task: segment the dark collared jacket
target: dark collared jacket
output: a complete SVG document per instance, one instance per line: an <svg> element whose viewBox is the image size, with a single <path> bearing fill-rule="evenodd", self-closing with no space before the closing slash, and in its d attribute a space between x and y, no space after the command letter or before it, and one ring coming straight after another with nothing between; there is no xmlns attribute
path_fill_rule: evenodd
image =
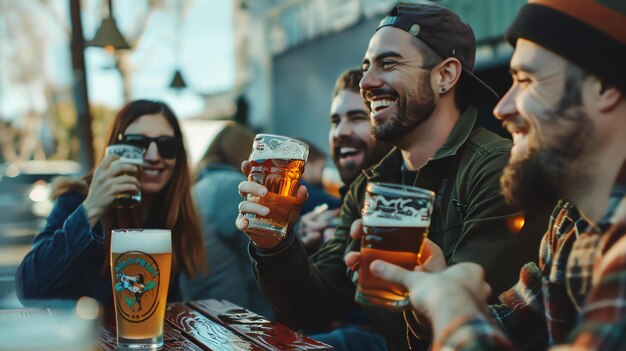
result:
<svg viewBox="0 0 626 351"><path fill-rule="evenodd" d="M429 234L430 239L441 247L449 264L468 261L482 265L486 272L486 280L492 286L494 297L515 284L520 267L535 258L539 243L547 225L549 212L536 216L526 216L526 224L520 233L514 230L515 219L523 215L519 208L506 203L500 192L499 178L508 160L512 142L482 128L473 128L476 120L476 107L469 107L460 118L445 143L419 171L414 185L437 192ZM334 239L330 240L309 260L301 244L291 235L274 250L261 250L250 245L250 251L259 283L280 317L294 328L324 328L340 317L353 302L356 287L343 260L345 252L360 249L360 242L350 239L349 232L352 222L360 217L367 181L400 183L402 179L402 158L400 150L395 149L378 164L357 178L350 187L341 210L340 223ZM390 349L407 349L407 338L416 345L417 341L407 328L401 313L389 313L364 308L372 321L386 337Z"/></svg>

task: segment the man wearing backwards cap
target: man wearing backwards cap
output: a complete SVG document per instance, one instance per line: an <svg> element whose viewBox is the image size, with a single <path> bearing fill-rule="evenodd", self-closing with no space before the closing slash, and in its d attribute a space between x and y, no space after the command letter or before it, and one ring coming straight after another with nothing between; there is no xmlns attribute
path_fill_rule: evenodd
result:
<svg viewBox="0 0 626 351"><path fill-rule="evenodd" d="M404 183L432 190L437 194L429 234L432 241L442 248L447 264L468 261L478 263L486 269L488 282L500 293L514 283L519 267L533 257L549 213L535 218L527 216L523 234L512 224L522 216L518 207L507 204L499 190L499 178L509 156L511 142L475 125L477 110L475 105L497 97L491 89L472 74L475 54L475 40L472 30L452 12L436 4L400 4L382 21L370 41L363 63L364 74L360 86L372 124L372 133L376 139L392 144L397 147L378 164L358 177L352 184L341 209L340 222L334 238L327 242L309 261L301 244L290 235L281 242L266 243L251 236L250 252L261 287L279 316L294 328L326 328L353 304L355 290L354 273L358 268L361 230L355 224L353 236L349 237L350 227L360 217L367 181ZM401 313L382 312L368 307L366 311L372 321L385 336L390 349L407 349L407 340L414 348L419 342L407 329ZM265 188L253 182L242 182L239 188L244 195L265 196ZM268 214L266 208L250 201L240 203L240 213ZM241 214L236 223L244 232L248 222ZM296 200L301 204L306 197L306 189L300 188ZM346 263L350 269L346 275Z"/></svg>
<svg viewBox="0 0 626 351"><path fill-rule="evenodd" d="M626 346L626 179L626 4L614 1L564 0L532 0L520 10L507 35L515 50L511 63L514 84L493 111L513 135L514 145L509 163L502 178L502 186L506 196L524 204L543 199L562 198L553 213L551 224L540 248L538 264L530 263L522 267L518 285L500 296L501 304L488 307L485 302L490 287L482 281L482 268L469 263L458 264L438 273L411 272L379 261L372 263L371 268L380 277L405 285L410 289L412 304L416 311L430 319L436 342L434 349L541 350L554 346L560 350L624 350Z"/></svg>

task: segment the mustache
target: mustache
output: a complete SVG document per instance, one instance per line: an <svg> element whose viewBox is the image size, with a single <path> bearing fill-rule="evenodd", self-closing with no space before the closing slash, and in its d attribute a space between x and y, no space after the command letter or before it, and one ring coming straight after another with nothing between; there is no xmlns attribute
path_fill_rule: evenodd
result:
<svg viewBox="0 0 626 351"><path fill-rule="evenodd" d="M368 101L373 99L374 97L384 95L395 97L397 98L399 95L397 91L393 89L389 88L376 88L370 90L364 91L363 97Z"/></svg>
<svg viewBox="0 0 626 351"><path fill-rule="evenodd" d="M502 122L502 127L506 129L511 134L517 131L521 131L524 132L529 130L530 126L530 124L522 117L518 116L516 117L511 119L507 119Z"/></svg>
<svg viewBox="0 0 626 351"><path fill-rule="evenodd" d="M368 144L362 140L354 137L346 136L341 136L334 139L334 145L331 150L333 159L338 158L340 152L340 148L345 147L352 147L357 149L366 150L368 149Z"/></svg>

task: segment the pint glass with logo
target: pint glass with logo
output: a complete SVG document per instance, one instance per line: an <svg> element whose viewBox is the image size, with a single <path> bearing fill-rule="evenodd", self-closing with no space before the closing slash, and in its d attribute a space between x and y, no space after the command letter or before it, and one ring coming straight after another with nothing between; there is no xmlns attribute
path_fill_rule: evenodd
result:
<svg viewBox="0 0 626 351"><path fill-rule="evenodd" d="M308 145L301 141L278 135L264 134L258 134L255 138L252 151L249 158L251 170L248 176L248 180L264 185L268 190L268 194L259 200L261 204L269 208L271 212L266 216L248 215L249 226L246 232L262 235L285 237L287 233L287 229L290 213L294 205L295 197L308 155Z"/></svg>
<svg viewBox="0 0 626 351"><path fill-rule="evenodd" d="M117 341L120 348L128 349L157 348L163 346L163 329L171 266L171 230L159 229L118 229L112 231L111 244L111 274L115 307L116 311Z"/></svg>
<svg viewBox="0 0 626 351"><path fill-rule="evenodd" d="M375 260L379 259L402 267L411 270L417 265L423 242L426 237L431 217L434 193L417 187L398 184L382 183L367 183L362 217L364 234L361 245L361 263L358 278L358 285L355 300L360 303L389 309L400 310L409 304L408 291L399 285L390 283L372 275L368 266Z"/></svg>
<svg viewBox="0 0 626 351"><path fill-rule="evenodd" d="M141 148L135 146L124 144L113 144L106 147L106 155L113 154L120 156L119 162L134 164L139 168L138 173L133 175L140 179L144 161L143 156L143 152ZM113 204L115 208L130 208L138 206L141 201L141 192L136 193L134 192L125 192L117 194Z"/></svg>

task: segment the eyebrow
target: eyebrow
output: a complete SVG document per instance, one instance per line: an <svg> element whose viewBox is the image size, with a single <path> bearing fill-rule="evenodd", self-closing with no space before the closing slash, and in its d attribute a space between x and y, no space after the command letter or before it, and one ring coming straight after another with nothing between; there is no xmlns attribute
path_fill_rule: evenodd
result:
<svg viewBox="0 0 626 351"><path fill-rule="evenodd" d="M402 57L402 55L394 51L387 51L377 55L374 59L374 61L379 61L385 58L390 57ZM367 63L370 61L364 58L363 63Z"/></svg>
<svg viewBox="0 0 626 351"><path fill-rule="evenodd" d="M511 66L510 71L511 74L514 75L520 72L523 72L531 74L535 73L536 70L532 67L524 64L518 64L520 65Z"/></svg>
<svg viewBox="0 0 626 351"><path fill-rule="evenodd" d="M346 114L350 116L350 115L365 114L367 115L367 112L365 110L361 109L358 109L354 110L349 110Z"/></svg>
<svg viewBox="0 0 626 351"><path fill-rule="evenodd" d="M349 116L360 115L365 114L363 115L367 115L367 113L365 110L361 109L354 109L356 110L351 110L347 111L346 115ZM339 114L335 113L330 115L331 118L339 118L340 116Z"/></svg>

